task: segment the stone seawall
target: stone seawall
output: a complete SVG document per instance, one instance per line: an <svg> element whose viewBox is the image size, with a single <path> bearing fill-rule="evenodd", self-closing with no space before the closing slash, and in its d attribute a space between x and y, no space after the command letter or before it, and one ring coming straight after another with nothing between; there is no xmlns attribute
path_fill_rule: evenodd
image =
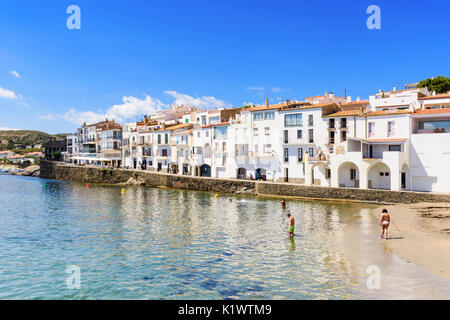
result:
<svg viewBox="0 0 450 320"><path fill-rule="evenodd" d="M257 194L263 195L300 197L304 198L329 199L384 203L407 203L430 202L450 202L450 195L418 192L401 192L369 189L338 188L307 186L295 184L221 179L185 176L160 173L118 169L113 170L90 167L63 165L47 161L41 161L41 177L69 181L89 183L120 184L126 183L131 179L142 182L146 187L166 187L170 188L230 193L247 192L253 191Z"/></svg>
<svg viewBox="0 0 450 320"><path fill-rule="evenodd" d="M289 184L258 182L256 185L256 193L259 194L283 196L290 196L306 198L331 199L368 202L387 203L401 203L438 202L450 202L450 195L416 192L411 192L407 191L403 192L383 190L346 188L340 188L309 186Z"/></svg>

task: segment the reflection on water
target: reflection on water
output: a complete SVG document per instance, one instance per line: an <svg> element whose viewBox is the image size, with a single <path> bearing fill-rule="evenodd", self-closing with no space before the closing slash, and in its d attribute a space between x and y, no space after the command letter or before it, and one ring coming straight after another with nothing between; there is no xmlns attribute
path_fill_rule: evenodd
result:
<svg viewBox="0 0 450 320"><path fill-rule="evenodd" d="M393 255L381 251L378 240L374 255L368 256L366 248L375 244L369 239L376 223L370 213L373 207L355 204L291 201L283 211L278 200L256 197L220 196L217 200L211 193L128 187L122 195L120 187L94 186L22 177L0 176L0 298L18 298L133 299L349 299L375 296L364 287L367 276L365 269L376 256L382 266L384 257ZM68 290L65 281L68 275L65 271L68 264L81 267L81 290ZM290 239L287 235L287 212L294 215L296 222L296 238ZM410 269L404 269L406 277L421 272ZM401 291L392 297L402 298ZM394 266L403 265L401 261Z"/></svg>

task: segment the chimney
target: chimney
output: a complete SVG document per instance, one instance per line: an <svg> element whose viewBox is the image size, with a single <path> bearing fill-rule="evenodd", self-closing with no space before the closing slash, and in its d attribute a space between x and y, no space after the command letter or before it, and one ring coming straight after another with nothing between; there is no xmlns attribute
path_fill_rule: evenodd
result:
<svg viewBox="0 0 450 320"><path fill-rule="evenodd" d="M328 97L328 92L325 92L324 95L324 97Z"/></svg>
<svg viewBox="0 0 450 320"><path fill-rule="evenodd" d="M393 90L395 93L396 90L396 86L393 86Z"/></svg>
<svg viewBox="0 0 450 320"><path fill-rule="evenodd" d="M265 100L266 107L269 107L269 102L267 97Z"/></svg>
<svg viewBox="0 0 450 320"><path fill-rule="evenodd" d="M351 103L352 102L352 98L353 97L349 96L347 98L347 103Z"/></svg>
<svg viewBox="0 0 450 320"><path fill-rule="evenodd" d="M331 99L334 99L334 93L330 93L329 96Z"/></svg>
<svg viewBox="0 0 450 320"><path fill-rule="evenodd" d="M358 96L357 98L357 102L359 102L360 101L360 97Z"/></svg>

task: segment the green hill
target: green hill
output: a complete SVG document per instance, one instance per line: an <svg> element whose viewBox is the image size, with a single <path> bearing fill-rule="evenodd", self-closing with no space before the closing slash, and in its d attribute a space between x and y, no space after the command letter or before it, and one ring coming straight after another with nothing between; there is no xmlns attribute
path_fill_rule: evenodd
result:
<svg viewBox="0 0 450 320"><path fill-rule="evenodd" d="M24 130L11 130L1 131L0 129L0 150L11 149L16 149L22 147L31 146L33 147L37 144L43 144L51 138L64 139L67 134L58 134L54 135L43 132L38 131Z"/></svg>

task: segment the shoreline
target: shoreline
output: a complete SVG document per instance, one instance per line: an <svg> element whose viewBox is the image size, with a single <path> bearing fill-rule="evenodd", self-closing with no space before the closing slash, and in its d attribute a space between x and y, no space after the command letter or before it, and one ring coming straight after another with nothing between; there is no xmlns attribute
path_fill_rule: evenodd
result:
<svg viewBox="0 0 450 320"><path fill-rule="evenodd" d="M382 240L386 249L391 251L402 259L409 263L413 263L422 268L443 279L450 280L450 203L428 203L424 202L415 204L398 204L386 206L391 216L391 223L388 240ZM371 211L374 218L379 219L381 208L375 212Z"/></svg>

